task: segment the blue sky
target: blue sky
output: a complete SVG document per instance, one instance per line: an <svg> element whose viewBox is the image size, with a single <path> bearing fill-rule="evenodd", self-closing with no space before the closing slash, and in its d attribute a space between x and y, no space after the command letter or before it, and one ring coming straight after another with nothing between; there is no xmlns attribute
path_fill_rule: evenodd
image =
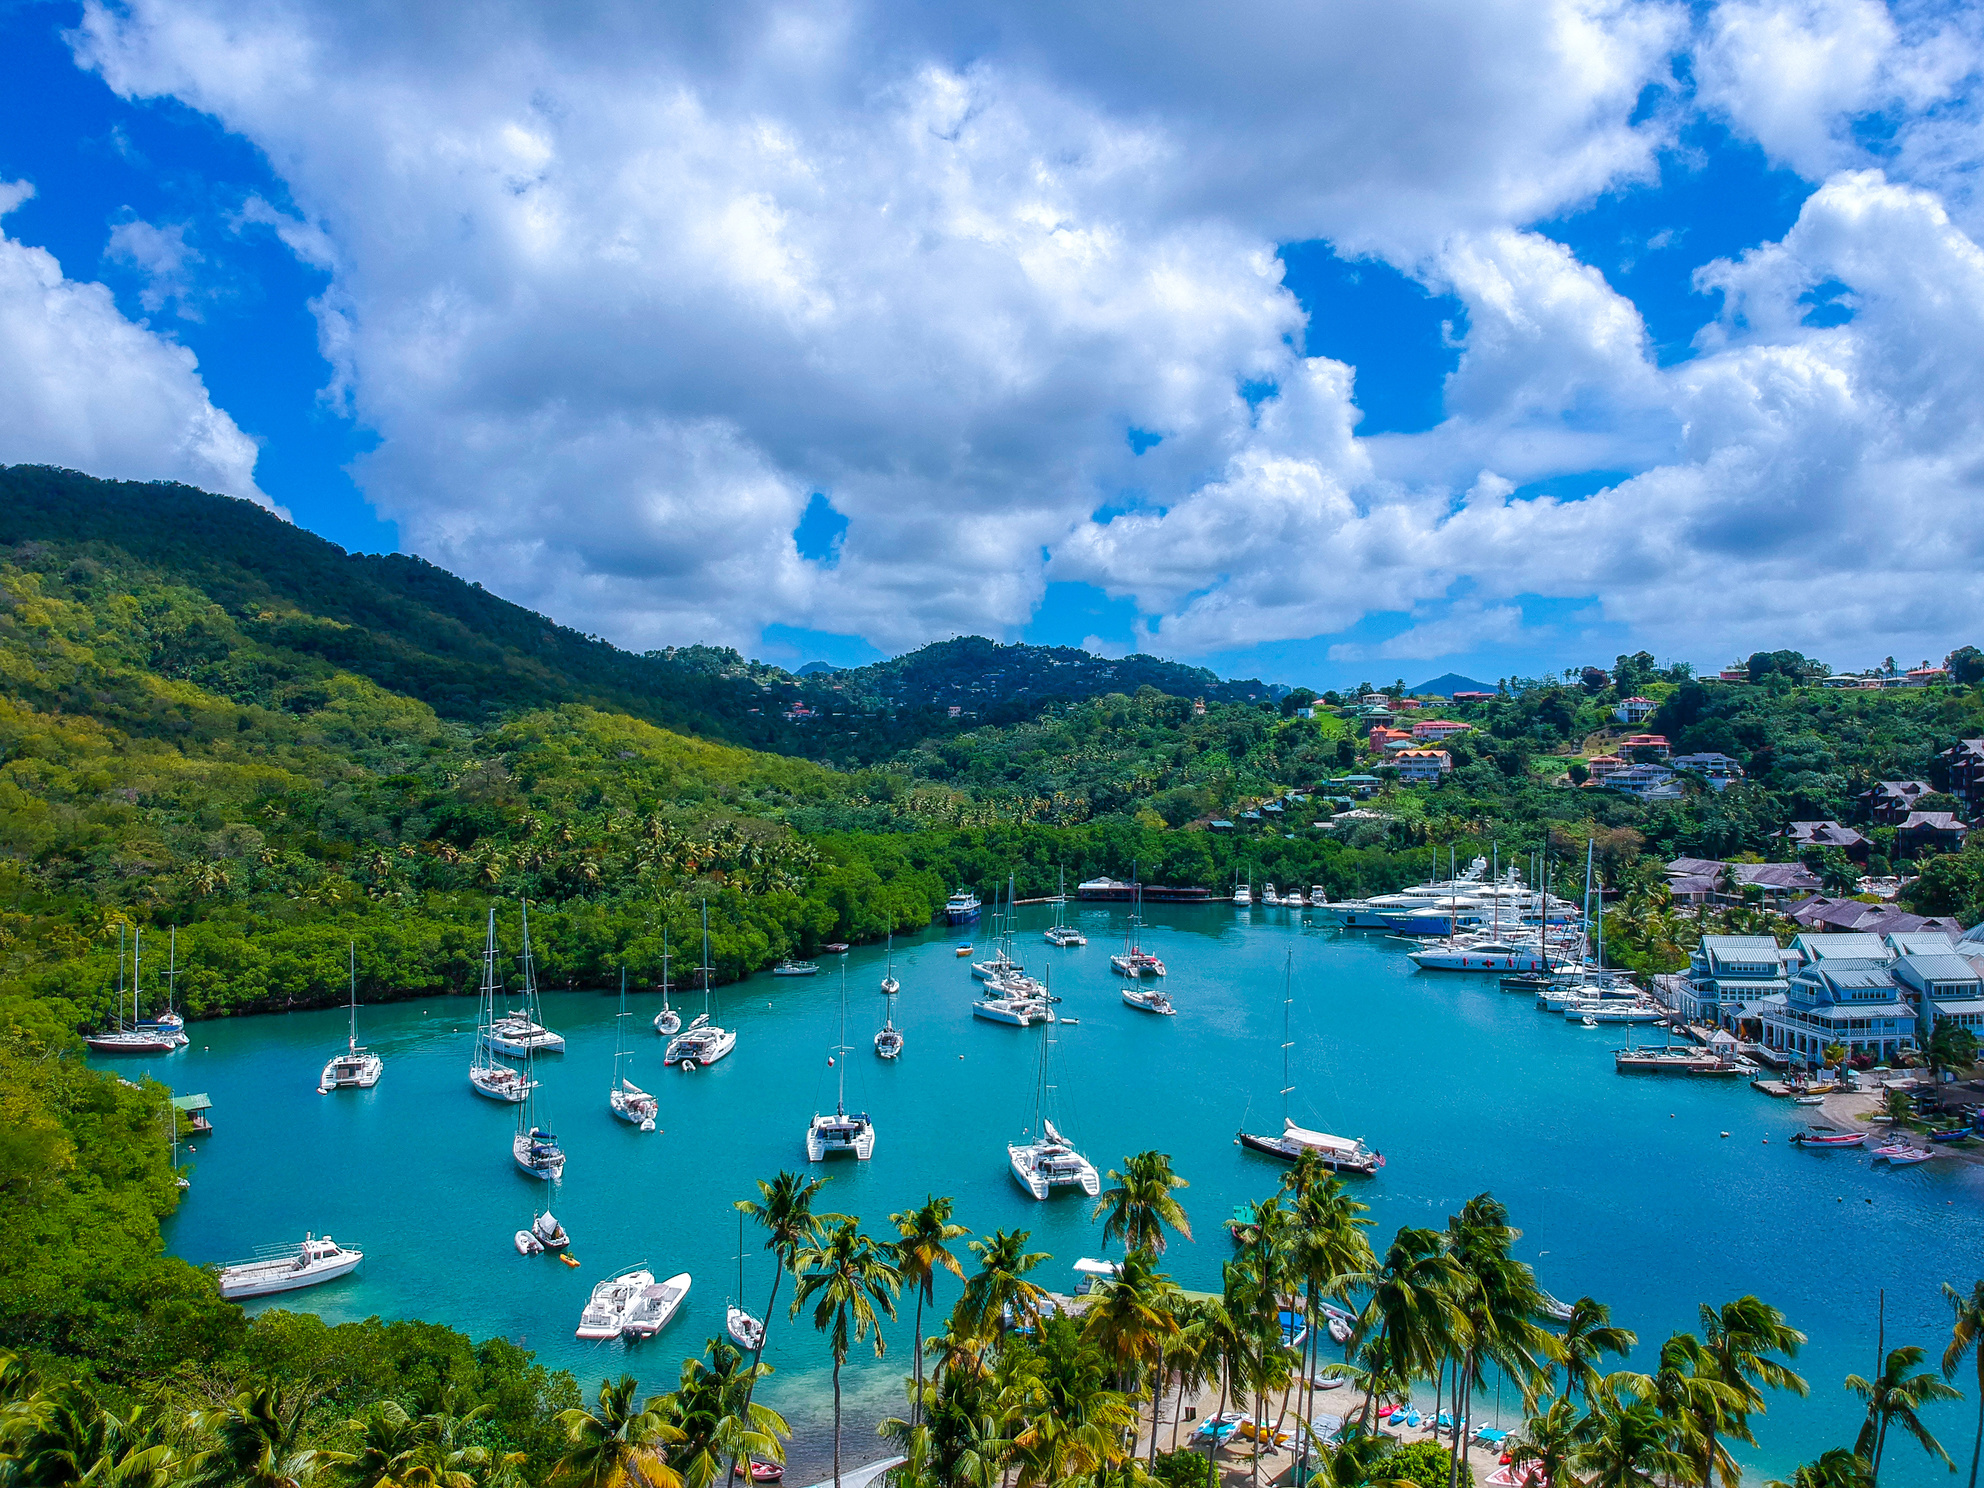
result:
<svg viewBox="0 0 1984 1488"><path fill-rule="evenodd" d="M0 457L191 482L266 502L348 549L416 551L517 600L631 646L718 641L779 661L859 662L954 633L1155 652L1293 683L1537 672L1640 648L1709 666L1756 647L1794 645L1841 665L1942 652L1984 634L1978 483L1984 266L1973 235L1979 41L1972 11L1830 0L1613 7L1351 5L1307 16L1243 4L1220 25L1168 11L1114 50L1091 45L1111 7L1057 16L881 4L748 6L716 27L604 2L552 29L522 5L484 15L195 0L15 4L0 5L0 184L0 340L37 351L1 359Z"/></svg>

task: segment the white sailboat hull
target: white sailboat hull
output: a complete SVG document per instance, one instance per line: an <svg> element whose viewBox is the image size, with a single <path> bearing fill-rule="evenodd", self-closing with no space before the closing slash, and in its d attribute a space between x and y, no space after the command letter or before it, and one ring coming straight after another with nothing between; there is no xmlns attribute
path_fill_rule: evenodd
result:
<svg viewBox="0 0 1984 1488"><path fill-rule="evenodd" d="M1002 999L992 999L973 1002L973 1016L986 1020L1026 1028L1037 1022L1051 1023L1056 1018L1051 1008L1040 1002Z"/></svg>
<svg viewBox="0 0 1984 1488"><path fill-rule="evenodd" d="M469 1077L474 1090L485 1097L508 1103L521 1103L535 1083L525 1078L521 1072L500 1066L472 1066Z"/></svg>
<svg viewBox="0 0 1984 1488"><path fill-rule="evenodd" d="M554 1182L561 1179L566 1160L562 1149L548 1148L539 1140L547 1136L534 1128L528 1133L518 1133L513 1139L513 1157L519 1169L531 1177Z"/></svg>
<svg viewBox="0 0 1984 1488"><path fill-rule="evenodd" d="M646 1287L634 1301L626 1315L622 1330L628 1338L650 1338L666 1327L680 1309L692 1286L691 1274L684 1272Z"/></svg>
<svg viewBox="0 0 1984 1488"><path fill-rule="evenodd" d="M664 1057L666 1063L708 1066L724 1058L735 1048L737 1032L706 1024L677 1037L666 1049Z"/></svg>
<svg viewBox="0 0 1984 1488"><path fill-rule="evenodd" d="M1088 1197L1099 1195L1100 1181L1093 1164L1069 1150L1043 1152L1042 1146L1035 1144L1008 1144L1009 1164L1016 1181L1036 1200L1045 1201L1056 1187L1075 1188Z"/></svg>
<svg viewBox="0 0 1984 1488"><path fill-rule="evenodd" d="M732 1340L742 1349L754 1351L761 1347L764 1339L764 1323L741 1307L733 1305L726 1309L726 1331Z"/></svg>

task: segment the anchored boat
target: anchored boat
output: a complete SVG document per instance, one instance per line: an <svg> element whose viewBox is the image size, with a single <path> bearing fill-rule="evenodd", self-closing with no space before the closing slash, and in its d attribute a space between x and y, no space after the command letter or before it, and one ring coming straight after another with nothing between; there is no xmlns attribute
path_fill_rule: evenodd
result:
<svg viewBox="0 0 1984 1488"><path fill-rule="evenodd" d="M351 1272L363 1260L363 1252L340 1247L330 1236L307 1235L300 1245L259 1249L254 1259L232 1263L222 1268L217 1279L221 1296L231 1299L254 1297L303 1288L334 1280Z"/></svg>
<svg viewBox="0 0 1984 1488"><path fill-rule="evenodd" d="M620 1337L636 1301L645 1290L654 1284L654 1276L643 1266L637 1266L601 1282L594 1287L576 1329L576 1337L593 1341Z"/></svg>
<svg viewBox="0 0 1984 1488"><path fill-rule="evenodd" d="M850 1153L863 1162L871 1158L875 1139L874 1124L865 1113L846 1113L844 1105L846 1062L846 975L843 969L840 1016L840 1036L833 1057L838 1073L838 1089L835 1111L831 1116L818 1112L812 1118L806 1138L808 1161L821 1162L829 1155Z"/></svg>
<svg viewBox="0 0 1984 1488"><path fill-rule="evenodd" d="M380 1056L357 1045L355 1035L355 941L349 946L350 984L350 1026L347 1050L333 1056L323 1069L318 1088L321 1094L342 1088L373 1088L382 1075L383 1062Z"/></svg>
<svg viewBox="0 0 1984 1488"><path fill-rule="evenodd" d="M1057 1129L1052 1118L1055 1102L1055 1086L1051 1077L1052 1050L1056 1041L1051 1031L1043 1041L1038 1065L1034 1119L1029 1131L1035 1140L1008 1144L1009 1163L1013 1176L1037 1200L1045 1200L1056 1187L1074 1187L1091 1198L1099 1194L1099 1177L1093 1164Z"/></svg>
<svg viewBox="0 0 1984 1488"><path fill-rule="evenodd" d="M707 900L702 902L703 964L699 969L704 991L704 1011L665 1048L665 1063L677 1065L686 1072L719 1061L734 1049L738 1032L721 1027L713 1021L713 982L714 968L711 962L707 916Z"/></svg>
<svg viewBox="0 0 1984 1488"><path fill-rule="evenodd" d="M1292 1073L1292 950L1285 961L1284 1016L1284 1085L1281 1091L1284 1110L1283 1131L1278 1135L1253 1134L1242 1130L1237 1135L1238 1142L1248 1149L1293 1162L1307 1152L1314 1152L1329 1169L1372 1175L1385 1165L1385 1158L1358 1138L1346 1138L1296 1125L1289 1114L1289 1098L1294 1088Z"/></svg>

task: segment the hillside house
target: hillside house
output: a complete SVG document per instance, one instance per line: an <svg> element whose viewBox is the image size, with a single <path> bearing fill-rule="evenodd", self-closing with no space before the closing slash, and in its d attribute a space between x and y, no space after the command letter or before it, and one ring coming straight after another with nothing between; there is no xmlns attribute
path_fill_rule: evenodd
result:
<svg viewBox="0 0 1984 1488"><path fill-rule="evenodd" d="M1465 732L1472 727L1467 723L1443 719L1427 719L1413 722L1411 731L1415 740L1423 742L1441 742Z"/></svg>
<svg viewBox="0 0 1984 1488"><path fill-rule="evenodd" d="M1873 823L1898 827L1913 809L1916 798L1931 791L1928 783L1920 780L1895 780L1878 782L1860 795L1859 804Z"/></svg>
<svg viewBox="0 0 1984 1488"><path fill-rule="evenodd" d="M1641 752L1649 753L1660 759L1667 759L1671 752L1669 742L1665 736L1654 734L1633 734L1620 741L1615 747L1622 756L1631 757Z"/></svg>
<svg viewBox="0 0 1984 1488"><path fill-rule="evenodd" d="M1608 777L1626 767L1627 761L1615 754L1603 754L1589 759L1587 763L1591 783L1595 785L1603 785Z"/></svg>
<svg viewBox="0 0 1984 1488"><path fill-rule="evenodd" d="M1452 769L1451 756L1445 750L1417 749L1404 749L1392 757L1398 769L1398 778L1402 784L1437 784Z"/></svg>
<svg viewBox="0 0 1984 1488"><path fill-rule="evenodd" d="M1719 752L1709 751L1671 757L1669 763L1674 769L1687 771L1701 777L1711 790L1723 791L1732 782L1743 778L1743 771L1736 760Z"/></svg>
<svg viewBox="0 0 1984 1488"><path fill-rule="evenodd" d="M1853 861L1865 865L1871 852L1871 843L1864 835L1835 821L1794 821L1776 836L1785 842L1789 851L1801 852L1809 848L1837 848Z"/></svg>
<svg viewBox="0 0 1984 1488"><path fill-rule="evenodd" d="M1680 799L1684 793L1683 784L1670 768L1656 764L1635 763L1611 772L1603 782L1605 787L1644 801Z"/></svg>
<svg viewBox="0 0 1984 1488"><path fill-rule="evenodd" d="M1777 909L1793 899L1819 890L1821 885L1817 876L1801 864L1754 864L1732 863L1725 866L1723 876L1724 892L1730 902L1741 902L1746 896L1744 890L1753 888L1759 891L1766 907Z"/></svg>
<svg viewBox="0 0 1984 1488"><path fill-rule="evenodd" d="M1984 809L1984 738L1961 740L1938 756L1948 770L1951 794L1957 795L1974 811Z"/></svg>
<svg viewBox="0 0 1984 1488"><path fill-rule="evenodd" d="M1613 709L1613 717L1620 723L1637 726L1658 710L1659 704L1653 700L1637 696L1622 699Z"/></svg>
<svg viewBox="0 0 1984 1488"><path fill-rule="evenodd" d="M1897 840L1900 856L1910 858L1918 858L1931 853L1961 851L1970 828L1948 811L1912 811L1898 825Z"/></svg>

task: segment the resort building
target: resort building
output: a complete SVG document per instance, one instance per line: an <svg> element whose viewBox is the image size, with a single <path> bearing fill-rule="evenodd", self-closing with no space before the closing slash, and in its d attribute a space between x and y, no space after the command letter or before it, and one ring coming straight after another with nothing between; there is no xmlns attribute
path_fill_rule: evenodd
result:
<svg viewBox="0 0 1984 1488"><path fill-rule="evenodd" d="M1701 777L1712 790L1721 791L1732 782L1743 778L1743 771L1736 760L1718 752L1710 751L1672 757L1669 762L1674 769L1687 771Z"/></svg>
<svg viewBox="0 0 1984 1488"><path fill-rule="evenodd" d="M1784 912L1798 925L1820 933L1849 933L1875 936L1890 940L1899 935L1935 935L1957 933L1958 922L1950 918L1918 916L1889 904L1870 904L1857 899L1814 895L1786 906Z"/></svg>
<svg viewBox="0 0 1984 1488"><path fill-rule="evenodd" d="M1784 952L1772 937L1705 935L1691 954L1689 967L1676 986L1677 1009L1688 1022L1735 1029L1750 1004L1788 991Z"/></svg>
<svg viewBox="0 0 1984 1488"><path fill-rule="evenodd" d="M1949 811L1911 811L1898 826L1897 844L1901 857L1918 858L1928 853L1961 851L1970 828Z"/></svg>
<svg viewBox="0 0 1984 1488"><path fill-rule="evenodd" d="M1684 794L1683 784L1671 769L1657 764L1638 763L1627 765L1610 773L1603 782L1604 786L1644 801L1680 799Z"/></svg>
<svg viewBox="0 0 1984 1488"><path fill-rule="evenodd" d="M1375 725L1371 729L1368 737L1371 747L1382 753L1394 747L1409 748L1414 742L1411 731L1392 728L1386 725Z"/></svg>
<svg viewBox="0 0 1984 1488"><path fill-rule="evenodd" d="M1636 725L1644 721L1658 710L1659 703L1643 697L1633 696L1620 701L1613 711L1613 717L1619 722L1630 725Z"/></svg>
<svg viewBox="0 0 1984 1488"><path fill-rule="evenodd" d="M1750 896L1745 891L1753 888L1765 906L1777 909L1794 898L1816 892L1822 887L1819 878L1802 864L1750 864L1735 863L1724 866L1723 889L1729 903L1740 903Z"/></svg>
<svg viewBox="0 0 1984 1488"><path fill-rule="evenodd" d="M1894 952L1882 937L1867 933L1802 933L1794 938L1788 952L1808 967L1828 960L1843 961L1864 961L1885 964L1894 959Z"/></svg>
<svg viewBox="0 0 1984 1488"><path fill-rule="evenodd" d="M1398 766L1398 780L1404 784L1437 784L1452 768L1450 755L1443 750L1404 749L1395 754L1392 761Z"/></svg>
<svg viewBox="0 0 1984 1488"><path fill-rule="evenodd" d="M1893 979L1899 992L1917 1009L1917 1037L1925 1043L1939 1021L1947 1020L1984 1038L1984 953L1966 957L1958 954L1946 937L1940 937L1942 950L1926 949L1899 955L1893 964Z"/></svg>
<svg viewBox="0 0 1984 1488"><path fill-rule="evenodd" d="M1465 732L1472 727L1467 723L1443 719L1416 720L1412 725L1411 732L1415 740L1440 742Z"/></svg>
<svg viewBox="0 0 1984 1488"><path fill-rule="evenodd" d="M1914 810L1915 799L1931 790L1928 783L1920 780L1880 781L1861 794L1858 801L1872 822L1882 825L1897 826Z"/></svg>
<svg viewBox="0 0 1984 1488"><path fill-rule="evenodd" d="M1594 757L1587 761L1587 767L1592 785L1602 785L1610 775L1625 767L1627 761L1615 754L1605 754Z"/></svg>
<svg viewBox="0 0 1984 1488"><path fill-rule="evenodd" d="M1809 962L1791 974L1787 991L1761 1000L1750 1008L1760 1025L1763 1046L1801 1058L1812 1066L1823 1062L1825 1049L1835 1044L1844 1047L1849 1057L1862 1055L1886 1064L1916 1045L1917 1020L1916 1010L1901 998L1882 944L1871 936L1814 937L1823 940L1868 940L1884 952L1881 957L1866 959L1834 955Z"/></svg>
<svg viewBox="0 0 1984 1488"><path fill-rule="evenodd" d="M1622 755L1630 757L1640 752L1646 752L1660 759L1667 759L1671 752L1669 742L1665 736L1654 734L1635 734L1627 737L1617 744L1616 749Z"/></svg>
<svg viewBox="0 0 1984 1488"><path fill-rule="evenodd" d="M1775 835L1785 841L1788 850L1798 853L1810 848L1838 848L1851 860L1864 864L1870 855L1871 843L1864 835L1835 821L1798 821L1790 823L1785 830Z"/></svg>
<svg viewBox="0 0 1984 1488"><path fill-rule="evenodd" d="M1938 756L1948 769L1950 793L1959 796L1974 811L1984 807L1984 738L1961 740Z"/></svg>

